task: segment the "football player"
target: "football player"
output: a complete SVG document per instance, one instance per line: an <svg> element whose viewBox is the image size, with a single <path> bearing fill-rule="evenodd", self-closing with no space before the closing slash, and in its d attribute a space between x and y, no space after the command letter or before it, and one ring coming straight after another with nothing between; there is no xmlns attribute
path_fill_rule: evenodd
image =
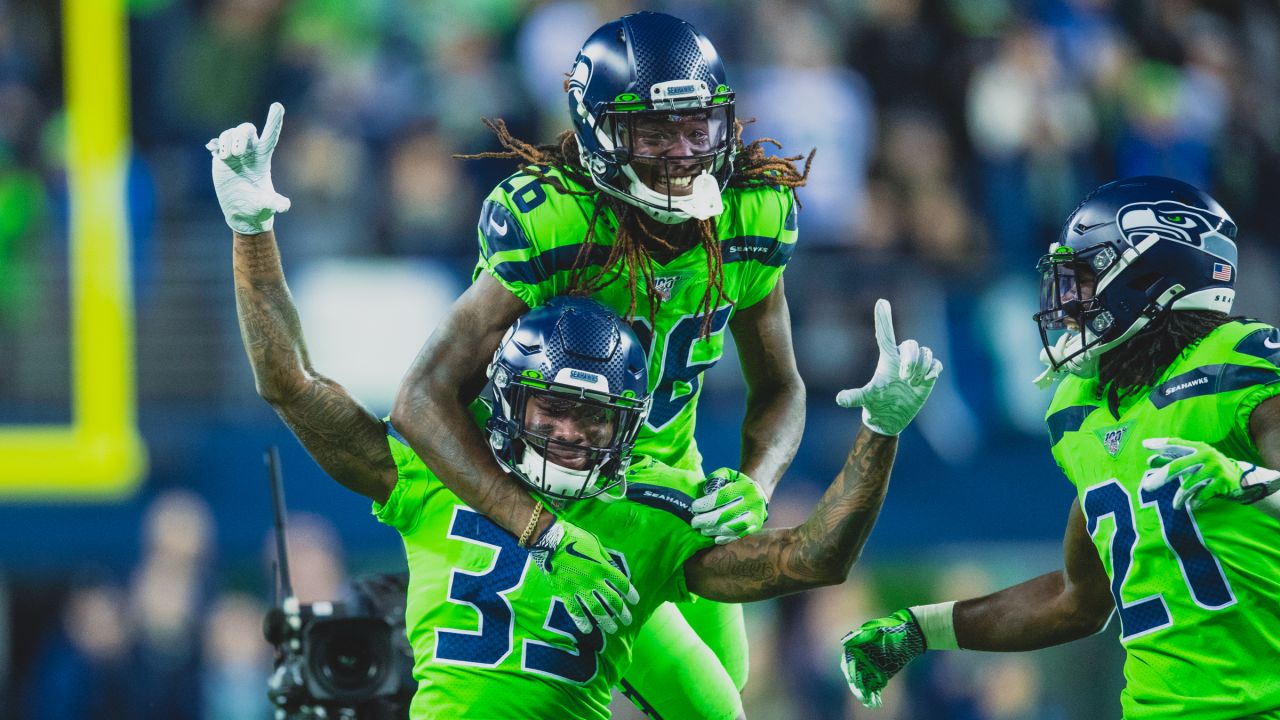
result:
<svg viewBox="0 0 1280 720"><path fill-rule="evenodd" d="M984 597L908 608L866 623L845 638L843 667L855 696L869 706L879 705L882 688L906 663L927 650L1029 650L1063 643L1100 631L1115 611L1126 656L1122 710L1125 718L1280 718L1280 612L1280 399L1280 330L1262 322L1229 317L1238 267L1234 222L1211 196L1185 183L1161 177L1136 177L1098 187L1072 214L1040 265L1042 357L1048 367L1040 383L1062 377L1046 416L1053 456L1076 489L1064 538L1064 568Z"/></svg>
<svg viewBox="0 0 1280 720"><path fill-rule="evenodd" d="M210 142L215 188L233 234L233 260L238 318L258 389L324 470L341 484L372 499L375 516L401 533L410 573L406 620L418 686L411 708L412 718L607 718L610 689L627 669L642 626L662 603L697 595L725 602L745 602L842 582L862 549L884 498L899 433L924 403L942 367L929 351L912 341L895 342L888 302L877 302L875 319L880 358L870 383L845 394L844 403L863 407L863 421L845 465L808 520L800 527L760 531L731 544L719 544L695 527L690 502L706 483L701 473L631 454L652 403L645 346L632 327L606 306L586 298L556 297L521 315L505 333L486 371L492 387L486 402L473 402L467 422L488 429L488 457L521 483L521 494L535 503L521 531L508 533L452 492L406 442L400 426L376 418L337 383L312 368L296 309L286 286L273 227L274 215L290 205L272 186L269 161L279 135L283 109L275 104L261 136L246 123ZM554 579L576 571L589 574L565 603ZM612 586L608 597L591 591L598 583ZM593 622L582 627L574 615L589 615Z"/></svg>
<svg viewBox="0 0 1280 720"><path fill-rule="evenodd" d="M735 98L713 44L690 24L668 15L643 11L603 25L582 45L565 86L572 127L554 145L537 147L510 138L501 122L491 123L508 152L484 155L518 160L519 170L494 189L483 204L478 224L479 256L472 285L429 340L405 378L391 416L406 438L453 492L508 531L519 535L535 507L516 479L491 458L484 432L466 423L466 408L484 383L483 368L509 324L524 312L564 293L594 297L630 320L649 356L653 406L637 437L637 451L685 471L703 472L693 432L704 372L721 358L727 329L732 332L748 390L739 468L714 471L694 495L694 526L723 544L762 527L768 498L793 456L803 429L804 388L795 366L782 273L796 245L797 209L792 189L805 181L787 159L766 156L759 142L742 146L735 117ZM638 645L636 671L624 688L638 704L663 717L731 718L741 711L740 691L747 679L747 641L740 607L692 599L676 608L661 608ZM594 575L565 573L563 592L613 592Z"/></svg>

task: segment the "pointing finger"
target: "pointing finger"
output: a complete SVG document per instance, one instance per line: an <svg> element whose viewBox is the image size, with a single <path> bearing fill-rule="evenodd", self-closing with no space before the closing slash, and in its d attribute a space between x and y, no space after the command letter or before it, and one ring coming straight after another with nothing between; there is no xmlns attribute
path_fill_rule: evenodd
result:
<svg viewBox="0 0 1280 720"><path fill-rule="evenodd" d="M896 357L898 352L897 343L892 321L890 302L884 299L877 299L874 310L874 319L876 339L881 353L891 358Z"/></svg>
<svg viewBox="0 0 1280 720"><path fill-rule="evenodd" d="M285 111L283 105L278 102L273 102L270 107L259 142L260 151L264 154L270 154L274 149L278 141L282 127L283 118Z"/></svg>

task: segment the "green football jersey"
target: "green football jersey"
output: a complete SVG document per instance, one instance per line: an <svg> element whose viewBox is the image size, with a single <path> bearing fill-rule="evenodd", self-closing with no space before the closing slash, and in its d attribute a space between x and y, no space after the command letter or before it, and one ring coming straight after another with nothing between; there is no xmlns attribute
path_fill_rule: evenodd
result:
<svg viewBox="0 0 1280 720"><path fill-rule="evenodd" d="M1149 454L1142 440L1169 437L1207 442L1231 458L1263 465L1247 429L1250 414L1260 402L1280 392L1280 331L1263 323L1232 322L1218 328L1175 360L1149 392L1125 400L1117 420L1098 396L1098 380L1067 377L1057 391L1046 416L1055 460L1076 487L1090 534L1111 579L1126 653L1126 685L1121 701L1125 718L1280 718L1280 522L1249 506L1217 500L1195 510L1173 508L1176 481L1152 493L1139 488Z"/></svg>
<svg viewBox="0 0 1280 720"><path fill-rule="evenodd" d="M398 481L386 504L374 504L375 516L401 533L410 573L406 612L408 636L414 652L414 676L419 684L411 706L412 719L448 719L545 718L584 719L607 718L612 689L630 664L631 645L646 620L662 602L689 599L682 565L691 557L714 542L691 528L689 506L702 474L674 469L647 458L636 458L629 473L626 497L610 501L597 498L571 503L557 515L594 533L632 581L641 599L632 609L634 622L605 637L597 628L587 635L578 631L561 601L552 595L544 575L530 564L528 553L515 538L466 505L447 489L388 423L388 443L397 466Z"/></svg>
<svg viewBox="0 0 1280 720"><path fill-rule="evenodd" d="M724 295L712 312L710 338L701 338L705 315L698 314L709 279L707 252L699 245L664 263L650 262L661 303L653 325L648 321L652 299L639 280L633 326L648 352L653 406L637 440L636 451L671 466L697 471L702 463L694 441L695 414L703 373L721 359L725 330L735 311L760 302L775 286L792 254L797 234L797 212L791 190L775 187L746 189L730 188L723 192L724 212L715 220L724 272ZM492 191L484 203L478 227L479 259L474 273L486 272L532 308L570 289L571 269L581 252L588 264L587 277L593 277L606 259L616 233L617 220L609 209L603 209L590 245L583 247L595 205L594 197L565 194L532 175L517 172ZM620 277L592 296L625 317L631 301L625 275ZM576 191L582 189L553 170L548 173Z"/></svg>

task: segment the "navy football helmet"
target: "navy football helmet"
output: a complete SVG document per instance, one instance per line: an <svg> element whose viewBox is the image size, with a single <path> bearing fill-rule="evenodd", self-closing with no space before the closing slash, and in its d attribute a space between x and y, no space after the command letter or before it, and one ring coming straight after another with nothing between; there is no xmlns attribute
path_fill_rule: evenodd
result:
<svg viewBox="0 0 1280 720"><path fill-rule="evenodd" d="M1052 371L1063 371L1086 377L1096 374L1098 360L1103 353L1128 340L1162 314L1172 310L1208 310L1230 313L1235 294L1233 286L1237 269L1236 226L1223 208L1208 194L1184 182L1162 177L1146 176L1114 181L1092 191L1069 217L1057 240L1037 264L1041 277L1041 310L1033 316L1040 328L1044 360ZM1056 343L1050 337L1064 330Z"/></svg>
<svg viewBox="0 0 1280 720"><path fill-rule="evenodd" d="M597 302L583 298L557 297L521 316L507 332L487 370L493 393L493 412L488 424L490 446L501 465L539 492L561 499L579 499L597 495L624 482L636 436L650 407L646 353L633 331L616 313Z"/></svg>
<svg viewBox="0 0 1280 720"><path fill-rule="evenodd" d="M727 85L723 65L711 42L687 22L663 13L637 12L604 25L589 37L577 55L567 86L570 114L582 162L600 190L644 210L651 218L670 224L712 217L724 211L720 194L731 176L737 149L733 93Z"/></svg>

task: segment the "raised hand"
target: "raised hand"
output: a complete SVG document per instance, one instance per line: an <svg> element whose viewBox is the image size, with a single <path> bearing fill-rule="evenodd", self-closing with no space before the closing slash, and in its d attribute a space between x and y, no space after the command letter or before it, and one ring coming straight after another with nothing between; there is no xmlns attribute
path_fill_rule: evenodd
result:
<svg viewBox="0 0 1280 720"><path fill-rule="evenodd" d="M875 305L875 333L880 353L878 363L870 381L861 387L843 390L838 393L836 401L841 407L850 408L859 406L863 407L863 424L869 429L880 434L891 436L899 434L912 420L926 401L942 369L942 363L933 357L931 350L910 339L897 344L892 323L890 302L880 298Z"/></svg>
<svg viewBox="0 0 1280 720"><path fill-rule="evenodd" d="M563 601L569 614L581 632L590 633L593 623L606 633L615 633L620 625L631 625L632 616L627 604L639 602L639 594L593 534L557 517L528 548L534 564L545 574L552 586L552 592Z"/></svg>
<svg viewBox="0 0 1280 720"><path fill-rule="evenodd" d="M745 474L731 468L720 468L712 473L704 483L701 496L692 503L690 508L693 514L691 527L701 530L702 534L715 538L716 544L726 544L761 529L768 516L768 501L763 491L757 483Z"/></svg>
<svg viewBox="0 0 1280 720"><path fill-rule="evenodd" d="M205 145L212 154L212 173L215 190L226 221L233 231L247 236L272 230L275 214L287 211L291 204L289 199L274 190L271 177L271 158L280 135L284 112L283 106L277 102L271 105L260 137L253 123L245 123L224 131Z"/></svg>

